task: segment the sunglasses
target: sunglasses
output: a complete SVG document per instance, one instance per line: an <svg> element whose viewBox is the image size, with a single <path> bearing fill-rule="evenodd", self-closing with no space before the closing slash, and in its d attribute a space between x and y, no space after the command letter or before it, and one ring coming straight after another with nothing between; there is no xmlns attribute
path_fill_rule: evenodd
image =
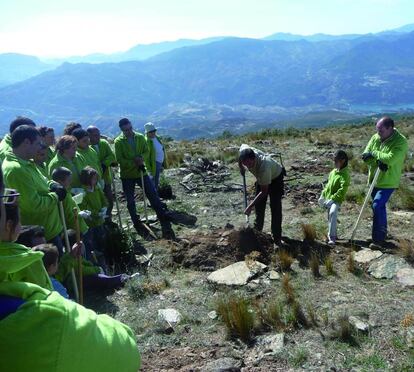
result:
<svg viewBox="0 0 414 372"><path fill-rule="evenodd" d="M3 204L15 204L17 199L20 194L15 190L6 188L3 195L0 195L0 199L3 199Z"/></svg>

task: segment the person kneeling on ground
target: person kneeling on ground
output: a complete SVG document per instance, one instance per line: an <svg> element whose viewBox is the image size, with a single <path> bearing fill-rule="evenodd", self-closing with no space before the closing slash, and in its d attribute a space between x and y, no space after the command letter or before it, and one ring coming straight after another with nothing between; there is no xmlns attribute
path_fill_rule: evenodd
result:
<svg viewBox="0 0 414 372"><path fill-rule="evenodd" d="M284 176L283 167L268 155L261 151L244 144L240 147L239 156L239 163L240 173L244 176L246 167L256 178L256 197L247 207L244 212L246 215L250 215L254 207L256 214L255 228L261 232L263 229L267 197L270 196L271 219L271 229L275 245L280 247L283 243L282 238L282 197L284 193L284 184L283 180Z"/></svg>
<svg viewBox="0 0 414 372"><path fill-rule="evenodd" d="M337 218L341 205L345 199L346 194L350 184L350 178L348 166L348 157L345 151L339 149L335 154L334 158L335 168L330 172L327 185L324 188L318 201L320 206L328 211L328 245L335 245L338 238L337 231Z"/></svg>

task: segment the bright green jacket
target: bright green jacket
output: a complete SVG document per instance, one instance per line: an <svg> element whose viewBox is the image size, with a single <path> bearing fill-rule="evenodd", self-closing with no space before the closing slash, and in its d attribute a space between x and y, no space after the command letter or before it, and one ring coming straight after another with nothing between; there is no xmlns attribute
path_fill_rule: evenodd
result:
<svg viewBox="0 0 414 372"><path fill-rule="evenodd" d="M10 134L6 134L0 143L0 163L4 160L7 154L12 152L11 141L11 136Z"/></svg>
<svg viewBox="0 0 414 372"><path fill-rule="evenodd" d="M146 138L148 150L148 151L147 155L144 160L145 160L145 165L149 173L154 176L156 172L156 152L154 144L151 138L147 137ZM165 146L162 143L161 139L157 136L156 137L162 146L163 145L164 157L163 167L167 169L167 158L166 153Z"/></svg>
<svg viewBox="0 0 414 372"><path fill-rule="evenodd" d="M342 204L345 199L346 194L350 184L350 176L348 167L345 167L340 170L336 169L336 168L331 171L329 175L328 182L322 192L322 197L327 200L333 200L335 203Z"/></svg>
<svg viewBox="0 0 414 372"><path fill-rule="evenodd" d="M120 168L120 177L124 179L136 179L141 177L141 171L135 166L134 159L139 156L143 158L145 163L145 159L148 155L148 148L146 138L141 134L134 131L135 146L133 149L126 136L122 132L115 140L115 151L116 159L119 164Z"/></svg>
<svg viewBox="0 0 414 372"><path fill-rule="evenodd" d="M24 281L39 285L44 288L52 290L52 285L49 276L44 267L42 259L44 253L40 252L35 252L24 246L13 242L0 242L0 282L11 281Z"/></svg>
<svg viewBox="0 0 414 372"><path fill-rule="evenodd" d="M85 160L86 164L86 165L91 167L97 171L99 176L99 179L103 179L103 174L101 165L98 154L95 150L95 149L90 146L86 149L82 149L78 147L77 152L77 153L82 155Z"/></svg>
<svg viewBox="0 0 414 372"><path fill-rule="evenodd" d="M71 188L80 188L81 184L79 179L80 173L83 168L88 165L85 158L77 152L75 157L73 161L71 162L66 159L58 153L55 156L48 165L48 169L49 173L51 179L53 170L59 167L65 167L72 171L72 179Z"/></svg>
<svg viewBox="0 0 414 372"><path fill-rule="evenodd" d="M78 206L74 200L70 192L71 191L68 191L64 200L63 201L64 214L66 223L68 229L76 229L75 222L74 211L73 213L74 208L77 208L79 213L80 210ZM89 228L84 219L80 217L78 217L80 232L83 234L87 232Z"/></svg>
<svg viewBox="0 0 414 372"><path fill-rule="evenodd" d="M65 253L60 260L58 270L54 276L59 282L64 283L68 278L73 268L77 272L78 265L78 261L68 253ZM100 269L92 263L82 258L82 272L83 276L94 275L99 273Z"/></svg>
<svg viewBox="0 0 414 372"><path fill-rule="evenodd" d="M55 157L56 153L55 149L51 147L48 147L47 154L46 164L48 165L54 157Z"/></svg>
<svg viewBox="0 0 414 372"><path fill-rule="evenodd" d="M116 162L115 154L112 150L110 145L105 139L101 139L97 145L91 145L98 154L99 159L100 163L106 166L106 169L103 175L103 177L105 184L109 185L112 183L112 179L111 164Z"/></svg>
<svg viewBox="0 0 414 372"><path fill-rule="evenodd" d="M60 234L63 228L59 215L57 194L49 191L48 180L42 175L33 161L29 161L18 158L13 152L7 155L2 165L5 183L7 187L15 189L20 193L19 201L19 205L21 216L21 221L23 225L39 225L44 227L46 240L50 240Z"/></svg>
<svg viewBox="0 0 414 372"><path fill-rule="evenodd" d="M42 165L36 163L36 165L38 169L45 178L49 180L49 175L47 163L43 162L45 163L41 164Z"/></svg>
<svg viewBox="0 0 414 372"><path fill-rule="evenodd" d="M89 372L93 371L106 372L120 371L125 372L136 372L140 366L140 356L132 330L125 325L104 314L100 315L72 301L65 299L58 293L44 289L34 284L22 282L1 282L0 287L0 294L19 298L25 301L17 310L0 321L0 370L18 372L36 371L59 372Z"/></svg>
<svg viewBox="0 0 414 372"><path fill-rule="evenodd" d="M373 135L366 147L364 151L365 153L369 152L373 155L375 159L372 159L367 162L369 167L369 179L371 183L378 167L377 162L378 160L388 165L388 170L380 173L376 186L377 188L391 189L398 188L400 183L401 175L408 149L408 145L406 137L400 133L396 128L393 135L383 142L381 140L378 134Z"/></svg>
<svg viewBox="0 0 414 372"><path fill-rule="evenodd" d="M91 213L91 219L85 221L89 227L95 227L100 226L104 223L104 219L98 215L101 209L108 206L107 200L101 188L97 186L93 191L88 190L87 187L84 187L85 194L82 203L78 206L83 210L89 210Z"/></svg>

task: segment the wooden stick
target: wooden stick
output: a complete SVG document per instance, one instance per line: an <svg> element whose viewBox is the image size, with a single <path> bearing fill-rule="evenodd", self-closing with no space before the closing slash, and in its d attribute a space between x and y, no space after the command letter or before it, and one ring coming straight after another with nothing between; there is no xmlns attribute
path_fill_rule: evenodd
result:
<svg viewBox="0 0 414 372"><path fill-rule="evenodd" d="M117 198L116 188L114 175L113 174L112 181L112 185L114 196L116 206L117 210L117 214L119 227L120 229L124 229L122 227L121 214L119 204L119 202Z"/></svg>
<svg viewBox="0 0 414 372"><path fill-rule="evenodd" d="M83 291L83 279L82 260L82 256L81 253L78 257L78 267L79 287L79 296L80 304L83 305L83 298L84 300ZM73 208L75 226L76 236L76 240L79 245L81 241L78 213L78 208Z"/></svg>
<svg viewBox="0 0 414 372"><path fill-rule="evenodd" d="M60 216L62 223L64 232L65 244L65 253L70 253L71 251L71 247L69 241L66 222L64 214L63 202L59 202L59 210ZM74 269L72 268L71 272L71 276L73 287L75 294L75 298L78 303L79 303L79 292Z"/></svg>
<svg viewBox="0 0 414 372"><path fill-rule="evenodd" d="M144 211L146 223L148 223L148 218L147 205L146 196L144 180L143 170L141 170L141 186L143 194L144 207Z"/></svg>

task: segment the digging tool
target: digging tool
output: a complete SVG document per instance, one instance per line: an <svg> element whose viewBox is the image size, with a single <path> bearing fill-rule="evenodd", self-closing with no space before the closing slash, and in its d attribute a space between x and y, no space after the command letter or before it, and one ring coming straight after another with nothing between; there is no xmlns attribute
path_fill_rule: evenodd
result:
<svg viewBox="0 0 414 372"><path fill-rule="evenodd" d="M352 233L350 241L352 243L354 240L355 235L359 225L363 212L366 206L376 184L380 173L381 171L378 167L377 169L372 182L369 188L363 204L353 230Z"/></svg>
<svg viewBox="0 0 414 372"><path fill-rule="evenodd" d="M145 219L145 223L142 224L144 227L153 238L157 240L158 239L154 232L152 230L148 225L148 217L147 204L145 188L144 179L145 166L142 166L141 171L141 186L143 194L144 209Z"/></svg>
<svg viewBox="0 0 414 372"><path fill-rule="evenodd" d="M82 255L79 255L77 259L78 268L79 284L79 302L82 306L83 304L83 280ZM73 209L75 226L76 236L76 240L79 245L81 241L80 230L78 215L78 210L79 209L75 208Z"/></svg>
<svg viewBox="0 0 414 372"><path fill-rule="evenodd" d="M246 182L246 178L245 174L242 174L243 183L243 187L244 205L244 209L246 209L248 205L247 189ZM247 228L249 225L249 216L247 215L245 215L245 217Z"/></svg>
<svg viewBox="0 0 414 372"><path fill-rule="evenodd" d="M59 201L59 211L63 227L64 232L65 244L65 253L70 253L71 249L71 247L69 241L67 227L65 218L64 213L63 203ZM75 294L75 298L78 303L80 303L80 299L79 294L78 287L77 283L74 269L72 268L71 272L71 276L73 287Z"/></svg>
<svg viewBox="0 0 414 372"><path fill-rule="evenodd" d="M112 187L114 195L115 202L117 210L118 223L120 228L122 229L122 224L120 212L119 202L117 198L116 187L115 181L115 177L113 175L112 180Z"/></svg>

